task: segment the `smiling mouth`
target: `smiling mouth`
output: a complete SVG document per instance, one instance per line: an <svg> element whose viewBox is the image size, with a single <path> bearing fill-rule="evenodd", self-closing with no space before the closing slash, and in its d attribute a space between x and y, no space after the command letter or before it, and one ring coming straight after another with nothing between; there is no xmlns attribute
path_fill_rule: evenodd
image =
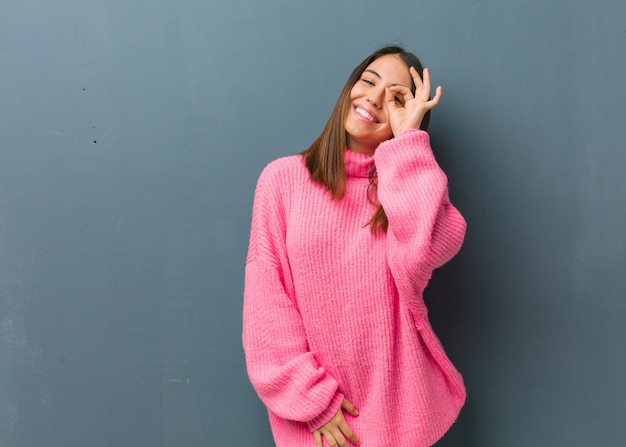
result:
<svg viewBox="0 0 626 447"><path fill-rule="evenodd" d="M359 116L373 123L379 123L378 119L377 119L365 110L359 107L360 106L355 106L354 110Z"/></svg>

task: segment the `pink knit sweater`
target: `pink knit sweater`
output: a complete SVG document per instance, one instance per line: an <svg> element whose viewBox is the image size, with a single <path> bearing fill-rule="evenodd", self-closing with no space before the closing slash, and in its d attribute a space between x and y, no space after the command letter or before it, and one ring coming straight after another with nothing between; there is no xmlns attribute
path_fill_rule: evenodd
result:
<svg viewBox="0 0 626 447"><path fill-rule="evenodd" d="M344 396L358 407L359 416L346 415L346 420L365 447L427 447L437 442L455 420L466 398L463 380L446 355L430 325L422 295L434 269L449 261L459 250L465 233L465 219L448 201L447 178L435 161L426 131L411 130L381 144L373 157L345 150L345 166L347 181L345 198L334 201L324 187L311 181L301 155L282 158L270 163L261 174L256 190L244 290L243 341L250 380L268 409L272 429L277 447L315 447L313 431L328 421L338 411ZM375 209L367 199L368 173L375 163L378 175L378 198L389 219L389 231L373 234L367 225Z"/></svg>

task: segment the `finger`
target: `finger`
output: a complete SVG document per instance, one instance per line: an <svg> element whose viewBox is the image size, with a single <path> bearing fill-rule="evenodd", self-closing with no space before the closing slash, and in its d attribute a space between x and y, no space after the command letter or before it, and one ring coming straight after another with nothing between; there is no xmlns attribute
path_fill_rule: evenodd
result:
<svg viewBox="0 0 626 447"><path fill-rule="evenodd" d="M337 446L342 447L349 447L347 442L340 429L338 427L332 430L332 436L333 436Z"/></svg>
<svg viewBox="0 0 626 447"><path fill-rule="evenodd" d="M413 79L413 81L416 87L416 89L420 89L423 83L422 79L419 74L417 70L412 66L410 68L410 73Z"/></svg>
<svg viewBox="0 0 626 447"><path fill-rule="evenodd" d="M396 85L389 87L389 88L394 96L400 96L402 100L403 104L414 98L413 94L410 88L403 86L397 85Z"/></svg>
<svg viewBox="0 0 626 447"><path fill-rule="evenodd" d="M404 107L408 101L413 99L412 93L409 90L406 95L404 95L398 91L397 92L395 87L387 87L385 94L385 104L387 108L390 112L395 110L404 108Z"/></svg>
<svg viewBox="0 0 626 447"><path fill-rule="evenodd" d="M393 92L389 89L391 88L386 88L385 91L385 96L384 100L386 105L389 110L395 110L398 106L396 102Z"/></svg>
<svg viewBox="0 0 626 447"><path fill-rule="evenodd" d="M327 430L326 430L322 432L322 435L329 447L340 447L331 431Z"/></svg>
<svg viewBox="0 0 626 447"><path fill-rule="evenodd" d="M315 441L316 447L323 447L322 440L322 436L318 429L313 432L313 433Z"/></svg>
<svg viewBox="0 0 626 447"><path fill-rule="evenodd" d="M351 402L344 398L343 402L342 403L341 408L345 410L350 414L354 416L358 416L359 412L355 405L351 403Z"/></svg>
<svg viewBox="0 0 626 447"><path fill-rule="evenodd" d="M430 99L431 85L430 80L430 76L428 68L424 68L423 70L423 74L422 99L424 99L424 101L428 101Z"/></svg>
<svg viewBox="0 0 626 447"><path fill-rule="evenodd" d="M431 106L431 108L437 106L439 103L441 99L442 95L442 87L440 86L439 85L436 89L435 95L432 100L429 101Z"/></svg>
<svg viewBox="0 0 626 447"><path fill-rule="evenodd" d="M345 437L347 437L353 444L357 445L361 444L358 438L352 430L348 425L348 424L344 422L344 423L339 426L340 429Z"/></svg>

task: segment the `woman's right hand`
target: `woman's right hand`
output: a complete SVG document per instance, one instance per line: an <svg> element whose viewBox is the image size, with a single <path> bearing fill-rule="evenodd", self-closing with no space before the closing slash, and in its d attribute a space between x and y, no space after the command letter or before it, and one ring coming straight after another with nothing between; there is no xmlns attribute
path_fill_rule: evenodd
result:
<svg viewBox="0 0 626 447"><path fill-rule="evenodd" d="M343 410L354 416L358 416L358 411L353 404L344 398L341 407L331 420L313 432L316 444L316 447L323 447L322 437L324 437L330 447L350 447L346 438L350 440L355 445L359 445L360 441L348 425L343 414Z"/></svg>

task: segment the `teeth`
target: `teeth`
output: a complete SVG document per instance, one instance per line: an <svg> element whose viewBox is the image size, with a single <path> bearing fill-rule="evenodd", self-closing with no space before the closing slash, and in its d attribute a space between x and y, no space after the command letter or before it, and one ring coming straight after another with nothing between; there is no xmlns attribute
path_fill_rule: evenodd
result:
<svg viewBox="0 0 626 447"><path fill-rule="evenodd" d="M358 107L355 108L355 109L358 114L368 120L375 123L376 121L377 120L364 110Z"/></svg>

